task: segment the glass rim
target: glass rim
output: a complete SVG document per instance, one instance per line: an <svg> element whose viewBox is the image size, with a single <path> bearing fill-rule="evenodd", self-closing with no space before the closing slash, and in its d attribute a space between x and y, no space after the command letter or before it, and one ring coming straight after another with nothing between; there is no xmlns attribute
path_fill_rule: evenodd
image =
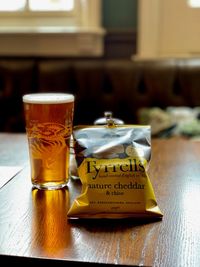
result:
<svg viewBox="0 0 200 267"><path fill-rule="evenodd" d="M22 99L24 103L37 104L52 104L69 103L74 102L74 95L69 93L58 93L54 92L56 93L34 93L26 94L22 96Z"/></svg>

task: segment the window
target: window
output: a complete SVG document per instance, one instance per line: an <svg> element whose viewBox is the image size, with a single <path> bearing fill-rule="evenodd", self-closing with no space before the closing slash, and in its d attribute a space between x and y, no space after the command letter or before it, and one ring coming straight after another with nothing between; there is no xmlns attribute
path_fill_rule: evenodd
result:
<svg viewBox="0 0 200 267"><path fill-rule="evenodd" d="M20 1L16 2L16 1L14 2L11 0L4 1L2 0L0 2L0 11L13 11L22 10L25 3L25 1Z"/></svg>
<svg viewBox="0 0 200 267"><path fill-rule="evenodd" d="M10 0L0 0L0 11L7 11L9 12L16 11L20 12L29 11L69 11L73 10L74 6L74 0L20 0L16 1Z"/></svg>
<svg viewBox="0 0 200 267"><path fill-rule="evenodd" d="M73 26L80 27L81 23L79 18L79 14L84 10L84 6L82 9L82 0L16 0L0 0L0 25L9 26L22 27L26 26L31 27L58 26L63 26L68 27Z"/></svg>
<svg viewBox="0 0 200 267"><path fill-rule="evenodd" d="M101 26L101 0L0 0L0 54L29 55L45 55L84 56L101 56L103 53L103 46L104 30Z"/></svg>
<svg viewBox="0 0 200 267"><path fill-rule="evenodd" d="M200 8L200 0L188 0L188 3L190 7L195 8Z"/></svg>

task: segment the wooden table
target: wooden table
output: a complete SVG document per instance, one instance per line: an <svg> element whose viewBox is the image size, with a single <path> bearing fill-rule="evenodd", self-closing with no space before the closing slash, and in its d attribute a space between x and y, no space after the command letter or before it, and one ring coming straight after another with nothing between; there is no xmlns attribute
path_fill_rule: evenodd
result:
<svg viewBox="0 0 200 267"><path fill-rule="evenodd" d="M164 214L163 220L154 222L127 220L105 221L94 220L78 221L71 223L67 220L67 213L70 203L70 190L79 188L79 182L69 182L69 189L50 191L44 191L32 190L30 181L28 152L25 134L0 134L0 166L20 165L24 168L12 179L0 189L0 250L1 260L5 260L9 263L25 263L29 266L43 266L44 261L50 266L87 266L100 264L118 266L168 266L172 267L185 266L200 266L200 142L178 139L160 140L152 140L152 158L149 170L149 174L159 206Z"/></svg>

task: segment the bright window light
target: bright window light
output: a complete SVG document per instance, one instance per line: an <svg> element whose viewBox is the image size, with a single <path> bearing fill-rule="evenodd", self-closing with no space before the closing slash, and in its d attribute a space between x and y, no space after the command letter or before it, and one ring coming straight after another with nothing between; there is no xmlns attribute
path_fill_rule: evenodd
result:
<svg viewBox="0 0 200 267"><path fill-rule="evenodd" d="M188 0L189 7L190 6L193 8L200 8L200 0Z"/></svg>
<svg viewBox="0 0 200 267"><path fill-rule="evenodd" d="M29 0L29 6L30 10L35 11L69 11L73 9L74 7L74 0Z"/></svg>
<svg viewBox="0 0 200 267"><path fill-rule="evenodd" d="M0 11L11 11L21 11L25 10L34 11L70 11L74 9L74 0L0 0Z"/></svg>
<svg viewBox="0 0 200 267"><path fill-rule="evenodd" d="M11 0L0 0L0 11L18 11L23 10L26 4L26 1L28 0L19 0L15 1Z"/></svg>

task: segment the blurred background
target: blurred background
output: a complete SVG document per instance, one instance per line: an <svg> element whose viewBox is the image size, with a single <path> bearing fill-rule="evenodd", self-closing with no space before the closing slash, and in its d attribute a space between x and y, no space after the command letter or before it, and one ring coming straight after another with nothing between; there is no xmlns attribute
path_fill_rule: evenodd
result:
<svg viewBox="0 0 200 267"><path fill-rule="evenodd" d="M92 57L96 56L106 58L130 58L132 54L136 53L136 43L137 23L138 5L137 0L77 0L17 0L19 1L10 0L6 1L0 0L0 27L1 39L0 48L1 56L18 55L39 56L41 55L70 57L74 56L85 57ZM51 35L57 38L57 43L51 39ZM57 47L52 45L56 43ZM13 39L16 42L12 43Z"/></svg>
<svg viewBox="0 0 200 267"><path fill-rule="evenodd" d="M21 99L23 94L33 92L70 92L76 96L74 124L91 124L99 117L103 116L104 111L111 110L114 116L123 120L127 123L152 123L155 127L155 134L171 129L179 122L173 120L172 110L179 114L178 119L191 115L192 123L187 130L195 129L198 133L198 125L200 98L200 35L199 31L200 15L200 1L193 0L66 0L0 0L0 131L15 132L24 132L23 108Z"/></svg>

